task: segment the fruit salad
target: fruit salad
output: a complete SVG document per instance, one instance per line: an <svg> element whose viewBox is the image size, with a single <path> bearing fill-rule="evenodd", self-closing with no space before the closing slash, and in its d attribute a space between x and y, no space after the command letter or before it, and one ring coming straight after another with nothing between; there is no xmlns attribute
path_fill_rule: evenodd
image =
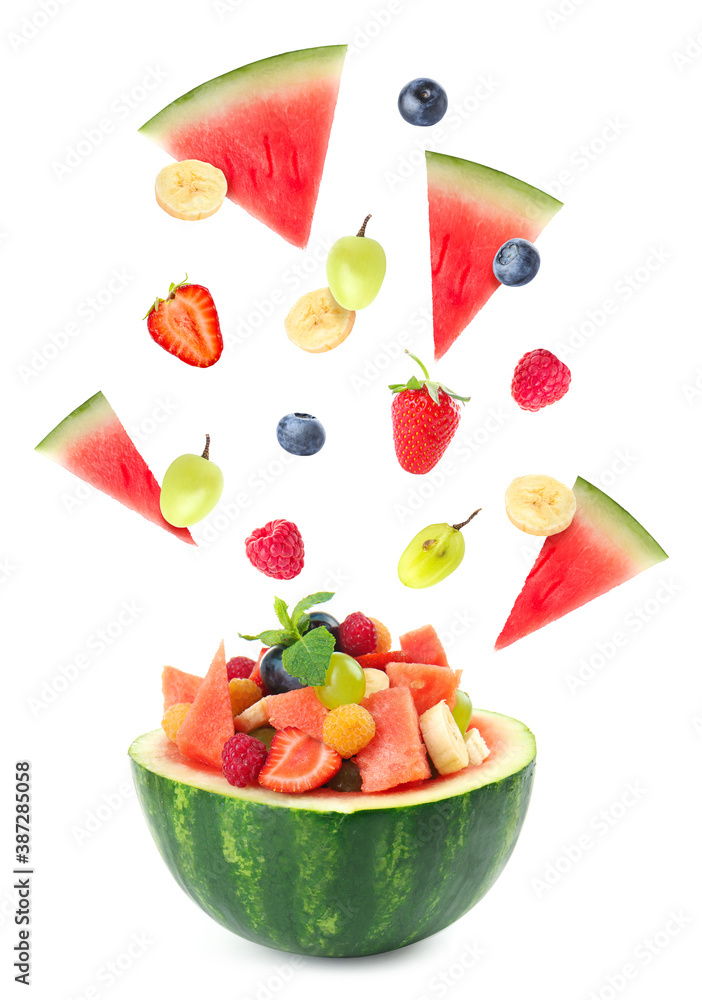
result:
<svg viewBox="0 0 702 1000"><path fill-rule="evenodd" d="M321 591L299 601L291 611L279 597L274 601L278 627L240 638L261 644L257 659L239 655L226 661L222 645L204 679L167 666L163 674L164 711L162 730L187 761L220 769L230 784L240 788L258 785L278 793L299 794L326 787L336 792L376 793L445 776L482 763L491 752L477 727L471 724L473 703L461 688L461 670L451 668L435 628L428 624L399 636L399 649L392 650L391 634L382 622L361 612L353 612L340 621L317 607L335 595Z"/></svg>

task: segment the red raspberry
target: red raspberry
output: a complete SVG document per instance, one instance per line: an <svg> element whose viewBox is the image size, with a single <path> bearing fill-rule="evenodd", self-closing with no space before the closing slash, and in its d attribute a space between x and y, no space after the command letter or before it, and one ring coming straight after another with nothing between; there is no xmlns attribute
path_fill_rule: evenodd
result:
<svg viewBox="0 0 702 1000"><path fill-rule="evenodd" d="M241 788L258 781L258 776L267 759L268 752L265 744L255 738L243 733L237 733L226 741L222 751L222 769L225 777L230 784Z"/></svg>
<svg viewBox="0 0 702 1000"><path fill-rule="evenodd" d="M249 678L256 664L253 659L243 656L230 658L226 665L228 682L235 678Z"/></svg>
<svg viewBox="0 0 702 1000"><path fill-rule="evenodd" d="M339 627L339 642L342 652L353 657L371 653L375 650L378 638L377 630L372 620L362 613L356 612L346 617Z"/></svg>
<svg viewBox="0 0 702 1000"><path fill-rule="evenodd" d="M304 545L299 530L295 524L283 519L268 522L263 528L255 529L246 540L246 554L252 565L267 576L277 579L288 580L297 576L304 566Z"/></svg>
<svg viewBox="0 0 702 1000"><path fill-rule="evenodd" d="M571 370L552 353L545 349L538 349L527 353L522 357L515 369L511 385L511 392L514 399L522 409L534 412L561 399L569 389L571 378Z"/></svg>

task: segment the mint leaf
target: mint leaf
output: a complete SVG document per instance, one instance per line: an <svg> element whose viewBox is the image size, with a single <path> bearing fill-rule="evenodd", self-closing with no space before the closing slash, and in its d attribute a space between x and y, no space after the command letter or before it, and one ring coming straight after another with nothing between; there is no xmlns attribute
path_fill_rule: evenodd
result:
<svg viewBox="0 0 702 1000"><path fill-rule="evenodd" d="M239 633L239 637L248 641L259 641L266 646L281 645L288 646L297 641L298 636L287 630L266 630L257 635L246 635Z"/></svg>
<svg viewBox="0 0 702 1000"><path fill-rule="evenodd" d="M297 633L300 637L304 635L308 630L311 623L311 619L309 615L305 613L302 613L295 626Z"/></svg>
<svg viewBox="0 0 702 1000"><path fill-rule="evenodd" d="M286 631L295 632L294 627L289 615L287 603L277 596L274 602L274 609L277 617L283 627Z"/></svg>
<svg viewBox="0 0 702 1000"><path fill-rule="evenodd" d="M297 626L300 620L302 613L318 604L327 602L334 596L334 592L317 592L301 600L295 605L292 615L292 623L293 627Z"/></svg>
<svg viewBox="0 0 702 1000"><path fill-rule="evenodd" d="M318 628L309 632L283 651L283 666L287 672L307 685L321 685L325 683L326 675L335 643L334 637L324 628Z"/></svg>

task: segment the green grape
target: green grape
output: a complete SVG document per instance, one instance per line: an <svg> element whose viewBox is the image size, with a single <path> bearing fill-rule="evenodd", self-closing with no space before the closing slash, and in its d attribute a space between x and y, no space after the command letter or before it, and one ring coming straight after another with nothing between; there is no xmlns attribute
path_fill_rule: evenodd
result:
<svg viewBox="0 0 702 1000"><path fill-rule="evenodd" d="M452 711L453 717L463 735L466 732L472 716L472 702L468 694L461 690L456 691L457 697L456 705Z"/></svg>
<svg viewBox="0 0 702 1000"><path fill-rule="evenodd" d="M264 726L251 731L247 734L265 744L268 749L270 749L271 743L276 731L272 726Z"/></svg>
<svg viewBox="0 0 702 1000"><path fill-rule="evenodd" d="M430 525L414 537L401 556L398 565L398 577L405 586L415 589L427 588L440 582L456 570L463 560L465 552L465 542L460 530L479 512L477 511L463 523L451 526L447 523Z"/></svg>
<svg viewBox="0 0 702 1000"><path fill-rule="evenodd" d="M365 227L370 216L368 216L356 236L349 236L338 239L331 248L327 257L326 270L328 286L335 300L347 310L358 310L366 307L375 299L383 283L386 269L386 259L384 250L378 242L365 236Z"/></svg>
<svg viewBox="0 0 702 1000"><path fill-rule="evenodd" d="M189 527L206 517L218 503L223 491L223 477L220 468L209 460L209 435L206 435L206 446L202 456L191 454L184 454L175 459L167 469L162 483L160 500L161 512L166 521L175 527Z"/></svg>
<svg viewBox="0 0 702 1000"><path fill-rule="evenodd" d="M343 704L354 703L360 703L365 695L366 682L362 667L354 658L342 653L333 652L325 679L326 685L315 687L316 694L324 706L331 710Z"/></svg>

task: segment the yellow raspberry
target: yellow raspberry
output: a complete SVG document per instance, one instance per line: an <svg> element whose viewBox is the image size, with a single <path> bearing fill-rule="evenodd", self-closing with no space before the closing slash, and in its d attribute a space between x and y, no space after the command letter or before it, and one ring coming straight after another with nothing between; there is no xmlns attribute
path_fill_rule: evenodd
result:
<svg viewBox="0 0 702 1000"><path fill-rule="evenodd" d="M263 693L261 689L253 680L246 678L233 678L229 683L229 689L232 711L234 718L238 716L252 705L261 699Z"/></svg>
<svg viewBox="0 0 702 1000"><path fill-rule="evenodd" d="M341 705L329 712L324 721L323 728L323 740L325 744L335 750L344 758L350 758L367 745L375 735L375 725L373 717L368 710L357 704L352 703Z"/></svg>
<svg viewBox="0 0 702 1000"><path fill-rule="evenodd" d="M170 706L166 711L162 720L162 728L170 741L176 743L176 735L191 707L191 703L177 703Z"/></svg>
<svg viewBox="0 0 702 1000"><path fill-rule="evenodd" d="M375 653L384 653L390 651L392 647L391 644L392 643L390 631L383 623L376 619L371 617L370 620L375 625L377 636L376 648L372 651Z"/></svg>

